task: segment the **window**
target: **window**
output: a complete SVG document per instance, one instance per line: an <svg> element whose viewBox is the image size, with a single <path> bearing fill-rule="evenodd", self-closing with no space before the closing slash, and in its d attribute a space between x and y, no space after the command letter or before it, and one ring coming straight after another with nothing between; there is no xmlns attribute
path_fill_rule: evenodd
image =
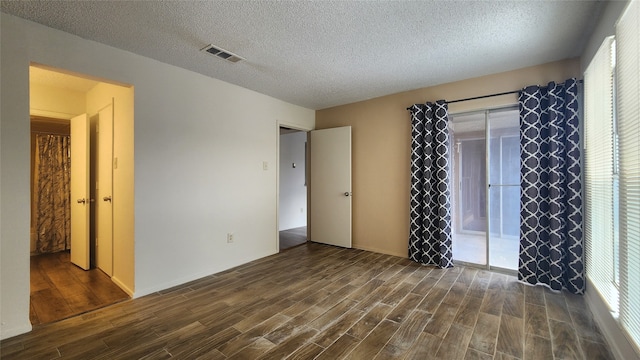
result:
<svg viewBox="0 0 640 360"><path fill-rule="evenodd" d="M636 345L636 350L640 350L640 24L640 1L631 1L616 26L616 56L617 60L616 73L616 117L619 134L619 228L620 250L620 303L619 316L621 325Z"/></svg>
<svg viewBox="0 0 640 360"><path fill-rule="evenodd" d="M615 247L615 210L617 201L614 201L616 190L614 131L614 96L615 42L613 37L608 37L603 43L585 72L585 134L584 139L585 155L585 218L586 270L588 276L614 314L618 313L618 289L616 285L616 269L615 265L618 261L618 253Z"/></svg>
<svg viewBox="0 0 640 360"><path fill-rule="evenodd" d="M586 266L587 276L609 306L624 331L640 353L640 267L640 57L640 1L632 0L616 25L616 37L606 38L585 73L585 242L587 249Z"/></svg>

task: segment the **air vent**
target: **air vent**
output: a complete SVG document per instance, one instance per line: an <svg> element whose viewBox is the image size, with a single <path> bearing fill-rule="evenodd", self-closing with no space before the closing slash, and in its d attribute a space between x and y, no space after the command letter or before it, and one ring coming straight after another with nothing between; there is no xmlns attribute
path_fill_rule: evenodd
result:
<svg viewBox="0 0 640 360"><path fill-rule="evenodd" d="M240 61L245 59L235 54L223 49L216 47L211 44L210 44L200 50L220 58L233 63L236 63Z"/></svg>

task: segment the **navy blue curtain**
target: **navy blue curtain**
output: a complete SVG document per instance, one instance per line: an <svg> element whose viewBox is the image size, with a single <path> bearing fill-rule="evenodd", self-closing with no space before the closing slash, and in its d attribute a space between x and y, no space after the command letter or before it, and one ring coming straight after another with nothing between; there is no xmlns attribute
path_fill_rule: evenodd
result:
<svg viewBox="0 0 640 360"><path fill-rule="evenodd" d="M452 247L449 169L449 150L448 107L446 101L442 100L435 103L417 104L410 107L412 126L411 159L410 225L409 249L409 259L427 265L433 265L443 268L452 267Z"/></svg>
<svg viewBox="0 0 640 360"><path fill-rule="evenodd" d="M529 86L519 93L521 161L520 249L518 275L519 279L530 284L544 284L555 290L565 289L575 294L583 294L585 289L583 250L581 179L578 85L576 79L570 79L561 84L549 83L547 87Z"/></svg>

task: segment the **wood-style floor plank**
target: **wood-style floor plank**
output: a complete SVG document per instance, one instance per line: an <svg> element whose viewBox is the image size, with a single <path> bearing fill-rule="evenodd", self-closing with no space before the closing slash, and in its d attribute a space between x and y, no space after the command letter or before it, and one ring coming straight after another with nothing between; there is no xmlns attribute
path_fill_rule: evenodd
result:
<svg viewBox="0 0 640 360"><path fill-rule="evenodd" d="M59 253L36 255L30 257L30 318L32 325L39 325L53 322L128 299L128 295L110 280L108 276L98 269L93 269L86 271L79 268L70 262L69 252L57 252Z"/></svg>
<svg viewBox="0 0 640 360"><path fill-rule="evenodd" d="M523 358L524 330L524 319L519 318L508 315L501 315L500 324L498 333L498 337L496 345L496 351L517 358Z"/></svg>
<svg viewBox="0 0 640 360"><path fill-rule="evenodd" d="M581 297L520 284L514 277L462 266L446 269L418 265L404 258L310 243L306 243L278 254L137 299L128 300L59 321L34 327L33 332L0 341L0 358L5 359L343 359L547 359L578 358L612 359L610 351ZM103 281L102 277L73 268L65 270L63 264L49 257L42 262L59 273L50 278L37 266L32 266L34 292L51 291L53 284L71 287L71 302L62 304L56 311L66 311L111 298L109 291L86 293L85 286Z"/></svg>
<svg viewBox="0 0 640 360"><path fill-rule="evenodd" d="M470 348L484 353L493 355L495 352L497 337L500 326L500 317L498 316L485 313L478 314L477 322L474 328L470 342L469 347Z"/></svg>

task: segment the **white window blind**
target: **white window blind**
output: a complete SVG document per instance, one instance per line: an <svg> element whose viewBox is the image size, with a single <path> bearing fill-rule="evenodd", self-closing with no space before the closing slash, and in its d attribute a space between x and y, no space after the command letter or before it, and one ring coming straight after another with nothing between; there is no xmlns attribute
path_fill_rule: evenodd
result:
<svg viewBox="0 0 640 360"><path fill-rule="evenodd" d="M616 104L619 139L620 203L620 309L619 320L623 328L636 345L636 350L640 349L640 159L640 19L640 1L631 1L616 25L617 57L616 96Z"/></svg>
<svg viewBox="0 0 640 360"><path fill-rule="evenodd" d="M615 267L617 253L614 249L614 137L613 118L614 62L615 58L613 37L608 37L603 43L589 65L584 74L585 118L584 140L585 154L585 235L586 253L585 266L588 277L614 313L618 312L618 290L615 284Z"/></svg>

